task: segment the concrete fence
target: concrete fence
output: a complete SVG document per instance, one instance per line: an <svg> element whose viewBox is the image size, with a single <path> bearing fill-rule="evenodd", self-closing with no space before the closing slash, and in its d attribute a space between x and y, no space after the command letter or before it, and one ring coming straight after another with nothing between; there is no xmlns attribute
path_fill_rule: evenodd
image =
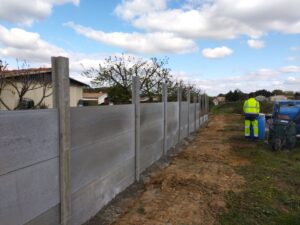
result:
<svg viewBox="0 0 300 225"><path fill-rule="evenodd" d="M59 225L81 225L93 216L119 193L139 179L140 174L169 151L173 147L186 137L203 126L208 120L208 99L205 95L193 96L193 103L189 92L187 102L182 102L182 91L178 89L178 102L167 102L167 89L165 84L163 91L163 102L140 104L139 89L139 81L136 76L133 81L133 104L112 106L69 108L68 77L69 77L68 58L56 57L52 59L52 70L54 86L54 109L21 111L0 111L0 225Z"/></svg>

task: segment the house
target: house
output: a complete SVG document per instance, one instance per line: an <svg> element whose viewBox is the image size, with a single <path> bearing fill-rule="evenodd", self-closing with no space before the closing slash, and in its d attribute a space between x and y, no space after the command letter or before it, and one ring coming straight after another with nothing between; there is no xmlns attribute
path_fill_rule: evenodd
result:
<svg viewBox="0 0 300 225"><path fill-rule="evenodd" d="M225 99L227 98L221 96L217 97L217 99L219 103L223 103L227 100Z"/></svg>
<svg viewBox="0 0 300 225"><path fill-rule="evenodd" d="M268 101L267 100L267 98L265 96L261 95L257 96L256 95L255 99L260 102Z"/></svg>
<svg viewBox="0 0 300 225"><path fill-rule="evenodd" d="M0 110L4 110L8 109L3 105L6 104L10 109L14 109L17 106L19 98L18 92L22 91L26 92L23 99L29 100L34 102L34 104L41 103L42 106L48 108L53 108L52 82L52 75L51 68L31 68L29 69L14 70L2 71L0 74L0 82L4 80L9 82L3 89L1 93L1 99L4 103L0 103ZM88 86L88 85L70 77L70 106L74 107L77 106L78 102L83 96L83 89Z"/></svg>
<svg viewBox="0 0 300 225"><path fill-rule="evenodd" d="M213 103L215 106L219 105L219 102L217 98L215 98L213 99Z"/></svg>
<svg viewBox="0 0 300 225"><path fill-rule="evenodd" d="M227 100L225 99L227 98L220 96L213 99L213 101L214 105L218 105L223 103Z"/></svg>
<svg viewBox="0 0 300 225"><path fill-rule="evenodd" d="M288 98L286 96L282 95L274 95L276 96L271 96L270 99L271 102L279 101L283 100L287 100Z"/></svg>
<svg viewBox="0 0 300 225"><path fill-rule="evenodd" d="M87 105L99 105L104 102L104 99L108 97L108 94L100 91L101 92L83 92L83 96L82 101L85 102L89 102L92 103Z"/></svg>

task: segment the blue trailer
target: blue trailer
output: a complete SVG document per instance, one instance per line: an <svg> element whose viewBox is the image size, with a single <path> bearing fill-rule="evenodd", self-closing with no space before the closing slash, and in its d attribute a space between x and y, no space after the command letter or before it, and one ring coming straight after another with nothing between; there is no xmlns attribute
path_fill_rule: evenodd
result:
<svg viewBox="0 0 300 225"><path fill-rule="evenodd" d="M268 142L272 144L273 150L280 150L284 148L293 149L296 144L296 138L300 133L300 101L292 100L288 100L286 101L278 101L274 103L273 111L272 116L272 120L271 124L269 128Z"/></svg>
<svg viewBox="0 0 300 225"><path fill-rule="evenodd" d="M280 119L291 121L292 121L296 124L297 130L297 134L300 134L300 100L287 100L283 101L278 101L274 103L273 113L272 116L273 120Z"/></svg>

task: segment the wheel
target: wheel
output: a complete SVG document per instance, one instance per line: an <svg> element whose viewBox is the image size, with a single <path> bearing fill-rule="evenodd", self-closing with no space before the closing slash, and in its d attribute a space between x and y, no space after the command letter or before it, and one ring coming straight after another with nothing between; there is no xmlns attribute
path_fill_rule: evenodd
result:
<svg viewBox="0 0 300 225"><path fill-rule="evenodd" d="M272 145L272 149L275 151L280 151L282 148L282 140L279 138L277 138L273 140Z"/></svg>

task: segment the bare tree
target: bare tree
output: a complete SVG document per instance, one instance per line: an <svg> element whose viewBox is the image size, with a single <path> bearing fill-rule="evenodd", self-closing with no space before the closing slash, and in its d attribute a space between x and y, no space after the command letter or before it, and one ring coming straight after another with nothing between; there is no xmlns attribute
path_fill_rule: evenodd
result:
<svg viewBox="0 0 300 225"><path fill-rule="evenodd" d="M22 109L23 100L24 100L26 96L30 91L41 90L41 94L39 100L35 102L32 108L39 108L43 107L44 100L48 97L52 95L52 91L50 91L51 87L52 87L51 76L45 76L45 74L42 74L40 69L35 70L33 74L29 67L29 65L25 62L23 62L20 68L19 64L17 70L9 71L7 69L7 64L1 69L0 74L0 102L7 110L11 110ZM16 106L10 107L4 98L3 92L6 91L16 94L17 102Z"/></svg>
<svg viewBox="0 0 300 225"><path fill-rule="evenodd" d="M4 74L7 68L7 66L8 64L4 62L4 65L2 60L0 60L0 102L5 108L9 110L10 109L9 107L4 101L1 97L3 92L8 84Z"/></svg>
<svg viewBox="0 0 300 225"><path fill-rule="evenodd" d="M92 68L84 70L83 74L88 77L93 79L92 84L99 86L110 86L111 90L115 90L114 95L117 101L120 100L120 95L126 96L128 102L131 94L132 77L137 75L140 79L141 83L141 91L143 96L147 96L152 102L153 97L159 93L160 89L160 83L166 80L171 78L170 69L166 67L168 63L168 59L166 58L162 59L152 58L149 60L145 60L141 58L137 58L133 56L129 56L122 54L121 56L109 57L102 63L99 64L99 68Z"/></svg>

